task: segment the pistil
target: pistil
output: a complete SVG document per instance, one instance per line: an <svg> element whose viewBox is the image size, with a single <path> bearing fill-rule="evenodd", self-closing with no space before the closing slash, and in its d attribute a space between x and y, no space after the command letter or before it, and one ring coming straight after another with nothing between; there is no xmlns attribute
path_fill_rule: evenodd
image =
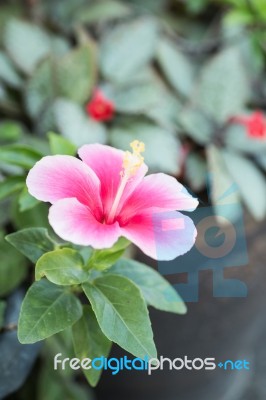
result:
<svg viewBox="0 0 266 400"><path fill-rule="evenodd" d="M140 154L145 151L145 143L135 140L129 144L132 148L132 152L126 151L124 156L123 163L123 167L121 173L120 171L121 181L117 191L114 201L107 219L107 223L113 223L121 199L128 181L131 177L135 175L140 167L144 161L144 157Z"/></svg>

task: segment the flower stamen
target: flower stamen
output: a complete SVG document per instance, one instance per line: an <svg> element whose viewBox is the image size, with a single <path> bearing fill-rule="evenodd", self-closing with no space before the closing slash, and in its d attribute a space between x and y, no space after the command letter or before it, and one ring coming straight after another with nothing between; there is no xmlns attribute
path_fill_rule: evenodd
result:
<svg viewBox="0 0 266 400"><path fill-rule="evenodd" d="M122 177L126 176L129 177L135 175L135 174L144 161L144 157L140 154L145 151L145 145L144 143L137 140L135 140L130 143L130 145L132 149L132 153L128 151L125 152L125 154L123 162L123 170L121 171L121 175Z"/></svg>
<svg viewBox="0 0 266 400"><path fill-rule="evenodd" d="M144 162L144 157L140 154L145 151L145 143L135 140L130 143L131 149L132 147L132 152L126 150L123 161L122 170L120 173L121 181L119 186L112 206L109 214L107 222L112 223L115 217L118 207L120 201L127 183L130 178L136 174L138 170Z"/></svg>

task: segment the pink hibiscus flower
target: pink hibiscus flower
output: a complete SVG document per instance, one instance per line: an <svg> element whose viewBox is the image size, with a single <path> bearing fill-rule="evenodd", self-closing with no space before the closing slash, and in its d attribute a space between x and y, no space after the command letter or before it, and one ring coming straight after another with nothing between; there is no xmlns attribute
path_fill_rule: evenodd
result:
<svg viewBox="0 0 266 400"><path fill-rule="evenodd" d="M133 141L131 145L133 152L119 150L105 145L97 144L85 145L79 149L78 153L81 160L71 156L58 155L42 157L29 172L26 183L30 194L39 200L52 203L49 213L49 221L55 232L63 239L79 245L89 245L97 249L108 248L112 247L120 236L126 237L141 249L147 255L156 259L169 260L187 252L195 244L196 230L191 219L175 211L180 210L192 211L197 207L198 201L189 194L179 182L174 178L162 173L153 174L145 176L148 169L141 154L144 150L143 142Z"/></svg>

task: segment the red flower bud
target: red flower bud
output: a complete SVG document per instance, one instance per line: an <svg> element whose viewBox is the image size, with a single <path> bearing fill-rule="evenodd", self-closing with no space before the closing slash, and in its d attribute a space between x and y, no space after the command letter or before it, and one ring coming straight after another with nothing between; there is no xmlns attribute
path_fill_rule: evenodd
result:
<svg viewBox="0 0 266 400"><path fill-rule="evenodd" d="M97 89L95 91L91 100L86 106L86 110L88 114L89 114L91 118L97 121L107 121L112 119L114 115L115 110L114 103L105 97L105 96L101 90Z"/></svg>
<svg viewBox="0 0 266 400"><path fill-rule="evenodd" d="M246 129L247 135L252 138L261 139L266 139L266 120L263 113L260 111L255 111L254 113L249 116L235 116L230 119L230 122L237 123L244 125Z"/></svg>

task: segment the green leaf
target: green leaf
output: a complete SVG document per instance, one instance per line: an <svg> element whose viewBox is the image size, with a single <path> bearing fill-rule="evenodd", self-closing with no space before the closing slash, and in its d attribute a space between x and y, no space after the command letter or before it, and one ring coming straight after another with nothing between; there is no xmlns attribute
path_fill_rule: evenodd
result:
<svg viewBox="0 0 266 400"><path fill-rule="evenodd" d="M266 171L266 154L264 153L257 155L256 160L260 167L265 171Z"/></svg>
<svg viewBox="0 0 266 400"><path fill-rule="evenodd" d="M180 172L179 158L180 144L177 138L169 131L152 123L152 122L144 120L125 121L126 121L115 124L112 128L110 134L110 141L112 146L125 150L129 150L129 143L136 139L143 141L146 145L144 157L145 157L145 162L152 170L169 173L175 175Z"/></svg>
<svg viewBox="0 0 266 400"><path fill-rule="evenodd" d="M59 0L48 0L44 3L42 3L42 8L48 16L50 20L60 28L70 35L72 33L73 35L73 30L76 26L76 16L80 10L81 7L85 4L91 4L85 0L75 0L73 3L73 0L65 0L63 3Z"/></svg>
<svg viewBox="0 0 266 400"><path fill-rule="evenodd" d="M185 314L187 310L185 304L171 284L161 276L158 272L144 264L139 262L127 259L121 259L106 273L111 274L117 274L126 277L135 283L141 291L148 305L150 305L160 310L164 311L173 312L179 314Z"/></svg>
<svg viewBox="0 0 266 400"><path fill-rule="evenodd" d="M22 212L26 211L31 209L39 204L39 201L35 198L29 194L27 187L24 184L24 188L19 197L19 210ZM24 180L25 182L25 177Z"/></svg>
<svg viewBox="0 0 266 400"><path fill-rule="evenodd" d="M6 3L1 5L0 22L0 42L2 47L3 41L3 36L6 26L6 25L9 21L15 17L20 16L23 11L23 4L19 3L10 3L4 2Z"/></svg>
<svg viewBox="0 0 266 400"><path fill-rule="evenodd" d="M57 61L52 57L48 57L50 58L45 59L38 65L33 74L27 83L25 93L25 100L26 108L29 114L33 118L37 118L39 114L44 112L46 108L50 105L57 96L58 90L56 83L57 75Z"/></svg>
<svg viewBox="0 0 266 400"><path fill-rule="evenodd" d="M70 155L74 156L75 155L77 151L77 147L68 140L61 136L52 132L49 132L48 136L49 138L49 142L52 154L63 154Z"/></svg>
<svg viewBox="0 0 266 400"><path fill-rule="evenodd" d="M100 2L96 0L91 4L85 6L87 7L81 7L77 15L77 20L83 23L98 23L125 17L130 14L130 8L126 5L119 1L115 0L103 0Z"/></svg>
<svg viewBox="0 0 266 400"><path fill-rule="evenodd" d="M50 155L50 149L46 139L36 136L28 134L24 134L20 141L21 143L33 148L37 148L40 153L42 153L43 157L45 155Z"/></svg>
<svg viewBox="0 0 266 400"><path fill-rule="evenodd" d="M51 283L45 279L41 279L43 280L36 282L31 286L26 295L22 305L18 326L18 338L20 342L24 344L37 342L55 334L74 324L82 315L82 307L80 301L71 293L65 289Z"/></svg>
<svg viewBox="0 0 266 400"><path fill-rule="evenodd" d="M53 53L57 56L62 56L68 50L69 46L66 40L58 36L52 35L47 32L36 24L17 19L11 19L6 25L4 32L4 44L9 54L17 66L26 74L31 75L34 71L37 65L49 54Z"/></svg>
<svg viewBox="0 0 266 400"><path fill-rule="evenodd" d="M95 84L96 74L95 57L93 45L86 44L68 53L65 57L61 59L58 65L57 80L59 95L70 99L77 103L82 104L89 99L92 90Z"/></svg>
<svg viewBox="0 0 266 400"><path fill-rule="evenodd" d="M24 187L25 181L25 177L23 176L10 176L12 177L7 177L5 180L0 182L0 200L2 200L11 195L19 191Z"/></svg>
<svg viewBox="0 0 266 400"><path fill-rule="evenodd" d="M41 159L43 155L38 151L26 146L18 145L8 145L0 147L0 161L9 164L19 166L23 168L28 169L32 168L34 164Z"/></svg>
<svg viewBox="0 0 266 400"><path fill-rule="evenodd" d="M192 0L194 1L189 1L185 3L185 5L188 11L193 14L197 14L203 11L208 4L208 0Z"/></svg>
<svg viewBox="0 0 266 400"><path fill-rule="evenodd" d="M60 370L60 375L56 373L53 367L53 358L46 354L45 355L45 360L40 371L38 378L38 393L36 398L39 400L56 400L60 399L69 400L95 400L94 396L91 395L88 385L84 386L74 380L73 371L71 370L72 374L64 376L62 375ZM69 356L71 354L65 353Z"/></svg>
<svg viewBox="0 0 266 400"><path fill-rule="evenodd" d="M121 347L135 356L143 359L146 356L153 358L156 357L156 350L153 339L153 335L150 321L146 305L142 295L138 287L125 277L114 275L109 275L95 279L93 283L89 283L83 284L83 289L91 304L101 329L107 338L121 346Z"/></svg>
<svg viewBox="0 0 266 400"><path fill-rule="evenodd" d="M5 312L6 308L6 302L4 301L0 301L0 330L3 327L4 321Z"/></svg>
<svg viewBox="0 0 266 400"><path fill-rule="evenodd" d="M140 84L129 84L124 86L116 91L112 97L112 99L115 105L115 109L119 112L124 113L134 114L139 113L143 113L147 111L153 107L158 101L157 97L158 93L157 88L149 82L144 82Z"/></svg>
<svg viewBox="0 0 266 400"><path fill-rule="evenodd" d="M2 227L10 222L10 206L11 204L10 199L7 199L0 201L0 226Z"/></svg>
<svg viewBox="0 0 266 400"><path fill-rule="evenodd" d="M92 120L79 105L75 103L68 100L61 99L56 101L54 110L55 114L56 123L59 131L65 138L69 140L78 147L84 144L97 143L105 143L107 139L106 134L106 130L103 124L97 122Z"/></svg>
<svg viewBox="0 0 266 400"><path fill-rule="evenodd" d="M7 89L0 81L0 110L5 114L17 117L22 115L21 114L21 105L19 104L19 100L17 96L13 96L15 95Z"/></svg>
<svg viewBox="0 0 266 400"><path fill-rule="evenodd" d="M241 151L248 154L252 155L262 153L262 154L266 152L266 140L263 140L250 137L248 135L245 127L239 124L230 124L225 133L225 140L226 146L234 150Z"/></svg>
<svg viewBox="0 0 266 400"><path fill-rule="evenodd" d="M31 117L36 118L38 115L47 113L52 102L59 97L66 97L76 103L82 104L89 99L92 89L95 83L95 58L93 46L87 43L67 53L61 60L51 56L38 65L32 76L28 82L25 94L25 100L27 109Z"/></svg>
<svg viewBox="0 0 266 400"><path fill-rule="evenodd" d="M0 51L0 80L1 80L9 86L13 88L20 88L22 83L21 77L19 76L12 63L5 53Z"/></svg>
<svg viewBox="0 0 266 400"><path fill-rule="evenodd" d="M127 247L128 247L130 243L131 242L126 239L122 237L115 243L115 244L112 248L108 249L98 250L93 250L92 256L91 257L88 262L88 267L93 269L100 270L104 270L112 266L122 255Z"/></svg>
<svg viewBox="0 0 266 400"><path fill-rule="evenodd" d="M39 227L50 228L48 221L48 215L49 207L47 203L43 203L41 202L34 207L25 211L21 212L19 208L19 202L16 198L12 205L11 210L11 217L12 223L17 230L27 228Z"/></svg>
<svg viewBox="0 0 266 400"><path fill-rule="evenodd" d="M17 287L25 278L27 274L26 261L24 257L18 252L8 243L4 239L0 239L0 252L1 256L0 275L0 296L5 296Z"/></svg>
<svg viewBox="0 0 266 400"><path fill-rule="evenodd" d="M224 50L207 63L202 72L198 93L197 100L198 105L209 115L219 122L223 122L231 116L238 113L244 106L248 98L250 89L247 77L239 52L236 48L230 48Z"/></svg>
<svg viewBox="0 0 266 400"><path fill-rule="evenodd" d="M185 96L188 96L192 90L193 84L194 73L191 62L187 59L185 55L180 52L173 43L166 39L161 39L158 46L158 53L157 55L159 63L166 77L169 82L177 92Z"/></svg>
<svg viewBox="0 0 266 400"><path fill-rule="evenodd" d="M192 108L185 108L180 114L180 121L183 127L186 131L186 134L192 138L195 142L199 144L204 145L209 143L214 132L214 128L209 120L200 110Z"/></svg>
<svg viewBox="0 0 266 400"><path fill-rule="evenodd" d="M0 140L1 142L8 141L16 141L20 139L23 132L23 130L22 126L18 123L14 121L10 120L6 120L0 123Z"/></svg>
<svg viewBox="0 0 266 400"><path fill-rule="evenodd" d="M56 129L54 113L54 107L55 101L51 100L51 101L48 105L48 103L44 104L44 106L40 113L33 122L34 126L34 130L38 136L46 137L47 132L52 131Z"/></svg>
<svg viewBox="0 0 266 400"><path fill-rule="evenodd" d="M259 12L261 18L264 20L266 19L266 7L265 3L260 1L261 0L253 0L252 3L252 7L253 7L252 11L256 13L257 12ZM247 8L249 8L249 6L247 3Z"/></svg>
<svg viewBox="0 0 266 400"><path fill-rule="evenodd" d="M203 157L196 153L191 153L186 157L185 164L185 178L192 190L197 192L197 191L201 190L205 187L207 180L207 168L205 159Z"/></svg>
<svg viewBox="0 0 266 400"><path fill-rule="evenodd" d="M248 209L255 219L262 220L266 214L266 181L264 176L259 169L255 166L253 162L247 159L236 153L227 151L223 151L222 154L226 164L226 166L230 174L238 186L241 196Z"/></svg>
<svg viewBox="0 0 266 400"><path fill-rule="evenodd" d="M88 281L88 273L84 269L83 259L80 254L76 251L68 248L63 248L65 249L60 249L49 252L41 256L36 265L35 276L36 280L40 280L42 277L46 276L49 281L58 285L73 285L82 283Z"/></svg>
<svg viewBox="0 0 266 400"><path fill-rule="evenodd" d="M6 236L6 240L24 255L31 261L34 263L44 254L55 249L56 244L50 237L46 228L27 228L16 232L15 232Z"/></svg>
<svg viewBox="0 0 266 400"><path fill-rule="evenodd" d="M32 346L24 346L19 343L17 339L17 333L15 329L9 331L9 326L14 326L17 322L21 305L23 298L23 294L24 290L16 290L8 299L8 305L5 318L5 327L8 329L1 334L0 349L1 357L6 361L0 365L0 392L1 398L13 397L13 393L17 392L23 385L28 376L31 372L33 366L40 351L40 343ZM23 362L18 362L18 360L23 360ZM31 396L28 391L29 398Z"/></svg>
<svg viewBox="0 0 266 400"><path fill-rule="evenodd" d="M108 79L120 82L126 82L131 79L132 75L137 72L149 62L155 53L157 34L157 26L153 20L147 18L143 18L138 20L119 25L107 32L101 46L100 60L100 64L103 75Z"/></svg>
<svg viewBox="0 0 266 400"><path fill-rule="evenodd" d="M90 306L83 306L83 315L80 320L78 320L72 328L74 348L76 357L81 360L85 358L89 358L92 360L99 357L107 357L111 349L112 344L102 332L95 316L95 315ZM84 369L83 371L91 386L94 387L96 386L101 376L102 370L98 370L92 369L86 370Z"/></svg>
<svg viewBox="0 0 266 400"><path fill-rule="evenodd" d="M144 113L158 125L165 128L171 132L175 132L177 129L177 123L179 123L179 119L181 115L182 111L182 107L180 101L171 93L166 88L161 86L159 81L160 88L158 86L157 103L151 108Z"/></svg>
<svg viewBox="0 0 266 400"><path fill-rule="evenodd" d="M127 3L132 4L130 5L134 7L135 12L137 12L143 14L151 13L155 14L159 16L161 12L165 9L166 1L164 0L145 0L145 4L142 0L126 0Z"/></svg>
<svg viewBox="0 0 266 400"><path fill-rule="evenodd" d="M211 189L210 193L213 206L217 215L219 215L219 211L221 206L231 204L239 204L240 202L239 192L237 188L234 187L235 185L233 180L228 171L224 160L220 150L216 146L212 145L207 148L207 154L208 170L210 174L211 185ZM227 218L231 221L237 219L238 215L235 215L235 207L223 207L223 215L226 211L228 213Z"/></svg>
<svg viewBox="0 0 266 400"><path fill-rule="evenodd" d="M56 56L59 58L62 56L66 55L71 48L71 47L68 41L67 42L67 37L63 37L55 35L51 35L50 33L50 44L51 52Z"/></svg>
<svg viewBox="0 0 266 400"><path fill-rule="evenodd" d="M49 53L50 49L50 39L46 32L35 24L31 24L17 19L11 19L8 23L5 29L4 36L4 44L8 52L18 67L24 72L28 74L31 74L38 63L43 57Z"/></svg>
<svg viewBox="0 0 266 400"><path fill-rule="evenodd" d="M225 15L224 21L226 24L234 26L239 24L240 25L246 25L250 24L255 21L256 18L248 11L246 10L237 9L239 10L233 10L229 12Z"/></svg>

